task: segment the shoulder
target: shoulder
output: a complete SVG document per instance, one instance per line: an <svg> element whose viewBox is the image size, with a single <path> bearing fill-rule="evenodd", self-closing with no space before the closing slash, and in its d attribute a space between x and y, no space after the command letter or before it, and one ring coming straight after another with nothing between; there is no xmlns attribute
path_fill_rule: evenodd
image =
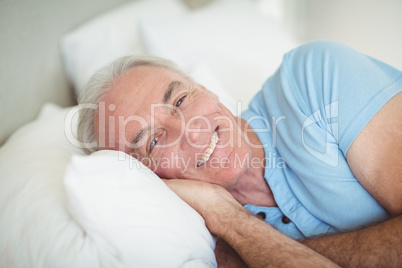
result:
<svg viewBox="0 0 402 268"><path fill-rule="evenodd" d="M305 59L309 57L317 57L334 54L337 55L345 53L356 53L357 51L346 45L338 42L327 40L318 40L314 41L311 41L300 46L286 53L285 57L288 58L301 59Z"/></svg>

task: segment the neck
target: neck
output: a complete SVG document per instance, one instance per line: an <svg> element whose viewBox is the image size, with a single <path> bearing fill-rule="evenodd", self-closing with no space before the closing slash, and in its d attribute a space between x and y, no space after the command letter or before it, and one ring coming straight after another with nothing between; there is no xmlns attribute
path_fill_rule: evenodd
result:
<svg viewBox="0 0 402 268"><path fill-rule="evenodd" d="M242 119L241 121L242 125L243 135L247 135L248 140L255 146L251 146L251 157L249 158L248 169L239 179L237 183L228 189L228 190L234 197L237 201L243 205L248 204L271 207L276 205L272 192L264 177L265 167L265 151L257 135L247 123ZM250 162L257 157L260 160L259 163L264 163L261 165L254 165Z"/></svg>

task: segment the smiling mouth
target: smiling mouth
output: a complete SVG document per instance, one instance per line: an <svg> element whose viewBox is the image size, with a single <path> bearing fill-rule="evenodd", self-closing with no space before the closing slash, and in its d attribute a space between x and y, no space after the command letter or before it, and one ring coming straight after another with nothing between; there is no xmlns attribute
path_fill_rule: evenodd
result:
<svg viewBox="0 0 402 268"><path fill-rule="evenodd" d="M197 163L197 167L199 167L209 160L210 157L214 150L215 150L217 142L219 141L218 130L215 130L211 138L210 144L208 148L205 151L203 155L199 161Z"/></svg>

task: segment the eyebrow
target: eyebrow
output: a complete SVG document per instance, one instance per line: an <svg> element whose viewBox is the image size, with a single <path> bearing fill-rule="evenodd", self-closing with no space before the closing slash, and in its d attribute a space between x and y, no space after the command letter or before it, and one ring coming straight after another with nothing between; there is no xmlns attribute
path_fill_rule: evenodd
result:
<svg viewBox="0 0 402 268"><path fill-rule="evenodd" d="M183 86L185 84L179 81L175 80L170 83L169 84L162 99L162 103L165 104L169 103L172 96L173 94L174 96L174 91L178 89L178 88Z"/></svg>
<svg viewBox="0 0 402 268"><path fill-rule="evenodd" d="M148 131L148 129L146 128L142 128L137 134L133 140L132 143L133 147L135 148L134 146L142 140L145 135Z"/></svg>
<svg viewBox="0 0 402 268"><path fill-rule="evenodd" d="M163 104L167 104L169 103L171 98L174 94L175 90L184 85L185 84L181 82L176 80L171 82L170 82L163 96L162 101ZM137 144L143 139L148 131L148 128L142 128L135 136L131 143L131 147L133 151L138 149L136 145Z"/></svg>

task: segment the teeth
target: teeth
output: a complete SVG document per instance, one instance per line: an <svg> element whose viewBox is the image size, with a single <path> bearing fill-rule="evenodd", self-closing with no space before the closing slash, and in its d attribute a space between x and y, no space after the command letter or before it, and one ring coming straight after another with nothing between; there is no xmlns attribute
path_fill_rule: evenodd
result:
<svg viewBox="0 0 402 268"><path fill-rule="evenodd" d="M198 161L197 166L198 167L205 163L205 162L209 160L210 156L214 150L218 141L219 141L218 133L219 132L215 131L212 136L211 139L210 143L209 148L207 148L202 157L200 161Z"/></svg>

